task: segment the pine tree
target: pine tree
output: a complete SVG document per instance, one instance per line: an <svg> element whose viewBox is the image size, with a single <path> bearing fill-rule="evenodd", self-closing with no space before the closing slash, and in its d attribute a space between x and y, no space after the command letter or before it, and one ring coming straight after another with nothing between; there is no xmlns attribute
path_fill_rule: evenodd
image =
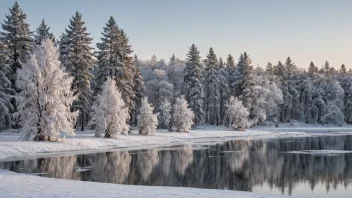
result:
<svg viewBox="0 0 352 198"><path fill-rule="evenodd" d="M202 80L203 82L203 76L202 74L203 70L202 66L200 62L200 57L199 52L197 48L194 44L192 44L187 55L187 59L186 66L184 70L184 80L186 88L186 99L188 102L190 107L195 114L195 118L194 122L196 125L201 123L202 121L203 123L204 113L203 107L204 103L204 94Z"/></svg>
<svg viewBox="0 0 352 198"><path fill-rule="evenodd" d="M19 118L21 130L24 134L22 138L25 140L50 141L57 141L60 137L60 132L65 132L70 135L74 135L74 127L76 120L77 112L71 112L70 107L75 99L75 97L70 89L73 79L61 66L59 59L59 55L58 51L51 40L44 39L43 44L36 47L28 62L23 65L23 68L18 69L16 84L20 91L17 98L18 112L14 115Z"/></svg>
<svg viewBox="0 0 352 198"><path fill-rule="evenodd" d="M180 97L176 99L176 101L174 105L174 111L172 117L172 128L178 132L189 132L189 131L194 123L193 121L195 116L191 109L188 108L188 104L184 97L185 96L180 96Z"/></svg>
<svg viewBox="0 0 352 198"><path fill-rule="evenodd" d="M226 61L226 66L229 76L229 88L231 95L234 95L235 89L235 84L236 80L235 77L236 67L234 59L232 55L230 54L229 54Z"/></svg>
<svg viewBox="0 0 352 198"><path fill-rule="evenodd" d="M308 69L308 75L311 77L315 77L315 76L318 72L318 68L315 66L313 62L311 62Z"/></svg>
<svg viewBox="0 0 352 198"><path fill-rule="evenodd" d="M2 128L11 126L12 122L11 116L11 112L13 112L13 106L11 102L11 98L12 99L15 92L11 87L11 83L8 77L11 73L11 68L8 63L8 59L7 48L0 40L0 113L1 111L0 118L0 132Z"/></svg>
<svg viewBox="0 0 352 198"><path fill-rule="evenodd" d="M343 64L342 64L340 69L340 73L346 74L347 73L346 66Z"/></svg>
<svg viewBox="0 0 352 198"><path fill-rule="evenodd" d="M92 114L92 118L89 125L94 125L96 129L95 136L100 137L104 135L105 138L115 137L121 133L125 133L129 130L129 126L126 121L127 121L129 117L128 110L122 98L121 92L117 89L115 80L111 79L107 79L107 80L103 85L101 93L97 97L94 102L92 109L93 110Z"/></svg>
<svg viewBox="0 0 352 198"><path fill-rule="evenodd" d="M11 74L9 75L9 79L12 84L12 88L15 89L16 72L19 67L20 69L27 60L32 48L33 39L31 37L31 33L29 27L29 25L26 21L27 16L22 10L17 2L16 1L14 5L10 8L9 7L10 14L6 16L3 24L2 22L2 27L3 31L0 34L0 39L3 43L3 44L7 46L8 58L8 63L11 68Z"/></svg>
<svg viewBox="0 0 352 198"><path fill-rule="evenodd" d="M50 28L46 23L44 19L41 22L41 23L37 29L35 35L34 34L35 44L37 45L41 45L43 40L46 38L49 38L51 40L55 43L55 38L53 34L49 32L50 30Z"/></svg>
<svg viewBox="0 0 352 198"><path fill-rule="evenodd" d="M210 48L207 58L204 62L205 62L205 89L206 95L205 100L206 118L206 122L212 124L219 124L220 110L220 96L219 91L220 91L219 87L218 70L219 70L218 61L215 53L214 52L213 48Z"/></svg>
<svg viewBox="0 0 352 198"><path fill-rule="evenodd" d="M135 97L134 99L135 107L136 108L132 109L132 123L136 123L136 116L138 113L137 111L141 106L142 99L146 96L145 95L146 90L142 74L141 73L139 67L139 61L136 55L135 55L134 59L134 63L136 67L135 69L134 78L134 85L133 89Z"/></svg>
<svg viewBox="0 0 352 198"><path fill-rule="evenodd" d="M239 91L240 95L240 99L242 100L243 104L243 106L247 108L251 114L252 103L254 99L253 92L255 84L254 79L253 68L250 57L249 57L247 53L245 52L242 57L241 64L242 69L243 67L243 76L241 82L241 86Z"/></svg>
<svg viewBox="0 0 352 198"><path fill-rule="evenodd" d="M72 89L77 96L77 100L74 102L73 109L80 111L80 122L81 130L83 131L88 118L88 114L90 110L91 99L93 93L91 89L91 84L93 77L92 73L93 63L93 56L91 44L92 40L89 33L87 33L87 29L84 25L86 24L82 19L82 15L77 11L74 17L70 20L70 24L66 30L66 32L61 38L60 46L61 60L66 68L66 69L74 78L72 86Z"/></svg>
<svg viewBox="0 0 352 198"><path fill-rule="evenodd" d="M234 96L240 96L242 93L242 89L243 79L245 63L244 62L244 56L242 53L239 58L238 63L235 70L231 76L230 78L232 79L231 82L232 91Z"/></svg>
<svg viewBox="0 0 352 198"><path fill-rule="evenodd" d="M138 122L139 134L142 135L153 135L156 133L156 129L158 125L158 122L157 115L152 113L154 108L148 103L148 99L146 97L142 99L142 103L140 108L138 117L137 118Z"/></svg>
<svg viewBox="0 0 352 198"><path fill-rule="evenodd" d="M222 60L222 58L220 58L219 61L219 69L220 67L219 76L219 87L220 109L220 123L218 124L222 124L223 122L225 110L225 104L230 94L229 85L229 75L228 70L225 66Z"/></svg>

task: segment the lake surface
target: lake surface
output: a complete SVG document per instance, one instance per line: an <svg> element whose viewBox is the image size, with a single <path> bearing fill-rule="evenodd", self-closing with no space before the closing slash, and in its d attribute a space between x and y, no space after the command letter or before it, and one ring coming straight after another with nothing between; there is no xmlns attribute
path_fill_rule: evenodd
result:
<svg viewBox="0 0 352 198"><path fill-rule="evenodd" d="M22 173L34 174L40 176L76 180L100 182L135 185L191 187L213 189L220 189L248 191L272 195L291 195L297 197L352 197L352 136L322 136L320 137L308 137L254 140L240 140L209 144L199 144L131 151L118 151L103 153L54 157L0 163L0 168Z"/></svg>

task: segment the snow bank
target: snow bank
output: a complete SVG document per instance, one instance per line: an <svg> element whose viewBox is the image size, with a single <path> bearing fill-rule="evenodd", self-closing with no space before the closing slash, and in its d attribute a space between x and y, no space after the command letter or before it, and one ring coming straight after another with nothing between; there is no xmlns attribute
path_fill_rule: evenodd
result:
<svg viewBox="0 0 352 198"><path fill-rule="evenodd" d="M90 182L66 180L56 179L15 173L3 170L0 170L0 179L1 183L0 188L0 193L2 198L22 197L33 198L60 197L93 198L97 197L101 198L108 197L113 197L128 198L132 197L137 198L146 198L150 197L155 198L170 198L181 197L204 198L208 197L210 198L225 197L248 198L269 198L270 196L256 194L248 192L244 192L224 190L214 190L190 188L168 187L141 186L127 185L123 185L104 183Z"/></svg>
<svg viewBox="0 0 352 198"><path fill-rule="evenodd" d="M220 126L200 126L196 129L186 133L169 132L166 130L158 130L156 136L140 136L136 130L131 135L121 135L116 139L94 138L94 131L84 131L86 132L77 131L76 137L62 137L62 142L24 142L19 140L20 135L16 132L0 132L0 161L5 161L28 158L68 154L102 152L109 150L128 149L140 149L154 147L176 145L191 143L207 143L238 139L258 139L284 137L331 135L331 131L335 135L341 135L352 134L352 128L348 127L330 128L307 126L300 128L289 127L281 128L259 127L253 128L243 132L239 131L232 131L227 128Z"/></svg>

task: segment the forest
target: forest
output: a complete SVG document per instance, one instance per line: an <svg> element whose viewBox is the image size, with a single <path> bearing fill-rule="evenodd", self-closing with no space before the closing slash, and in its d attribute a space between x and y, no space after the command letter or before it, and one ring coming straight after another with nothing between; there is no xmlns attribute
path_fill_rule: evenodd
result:
<svg viewBox="0 0 352 198"><path fill-rule="evenodd" d="M134 52L126 32L118 25L114 17L110 17L102 28L101 39L92 47L92 38L85 24L83 16L78 12L73 15L61 36L55 38L44 18L33 33L26 21L26 15L17 2L10 9L1 25L0 39L0 129L14 128L22 132L24 140L55 141L59 139L61 131L73 135L75 130L95 129L95 136L108 138L127 133L137 126L140 135L154 135L157 129L167 129L171 131L186 132L202 124L224 125L234 130L243 130L256 125L278 126L282 123L290 123L294 126L301 122L311 124L336 125L341 126L352 123L352 71L346 69L345 65L331 66L328 61L322 66L311 63L306 66L297 66L289 56L285 61L254 67L248 52L234 56L230 54L226 57L218 57L215 50L210 47L206 57L200 57L200 53L195 44L190 44L185 61L172 54L168 61L154 56L149 60L141 60Z"/></svg>

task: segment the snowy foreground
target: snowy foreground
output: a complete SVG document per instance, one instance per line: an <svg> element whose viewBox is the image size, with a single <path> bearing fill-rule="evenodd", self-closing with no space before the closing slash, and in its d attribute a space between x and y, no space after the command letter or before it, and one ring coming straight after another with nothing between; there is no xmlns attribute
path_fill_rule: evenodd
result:
<svg viewBox="0 0 352 198"><path fill-rule="evenodd" d="M120 135L117 139L95 138L92 131L84 131L86 132L77 131L76 137L62 137L62 141L58 142L35 142L31 141L27 142L19 140L20 135L16 132L0 132L0 161L7 161L17 159L31 158L47 156L72 154L79 153L90 153L103 152L108 150L129 149L140 149L154 147L166 146L193 143L216 142L237 139L258 139L282 137L310 136L323 135L335 135L352 134L352 127L329 127L305 125L300 124L300 127L294 127L282 125L280 128L264 127L259 127L250 129L244 132L238 131L231 131L225 127L205 126L201 126L189 133L168 132L167 130L159 130L155 136L139 136L136 131L129 135Z"/></svg>
<svg viewBox="0 0 352 198"><path fill-rule="evenodd" d="M97 197L101 198L105 197L136 198L147 198L151 197L156 198L172 198L181 197L204 198L208 197L210 198L225 197L248 198L269 198L270 196L256 194L248 192L244 192L224 190L214 190L190 188L166 187L141 186L113 184L92 182L74 181L40 177L36 176L15 173L3 170L0 170L0 194L1 198L25 197L30 198L62 197L73 197L77 198L82 197L82 198Z"/></svg>
<svg viewBox="0 0 352 198"><path fill-rule="evenodd" d="M157 135L153 136L139 136L136 131L129 135L122 135L115 139L94 138L92 131L81 132L77 131L76 137L63 137L61 142L24 142L19 140L20 134L13 132L4 132L0 133L0 161L7 161L13 159L33 158L40 156L65 155L71 155L75 153L83 153L102 152L107 150L124 149L136 149L192 143L213 143L226 140L237 139L256 139L290 137L319 136L324 135L341 135L352 134L352 127L336 127L310 126L292 127L282 125L282 128L259 127L248 130L245 132L234 132L222 127L202 126L188 133L184 133L168 132L164 130L158 131ZM254 198L266 198L271 196L262 195L248 192L244 192L224 190L216 190L189 188L171 187L137 186L90 182L55 179L15 173L3 170L0 170L0 191L1 197L91 197L166 197L221 197Z"/></svg>

